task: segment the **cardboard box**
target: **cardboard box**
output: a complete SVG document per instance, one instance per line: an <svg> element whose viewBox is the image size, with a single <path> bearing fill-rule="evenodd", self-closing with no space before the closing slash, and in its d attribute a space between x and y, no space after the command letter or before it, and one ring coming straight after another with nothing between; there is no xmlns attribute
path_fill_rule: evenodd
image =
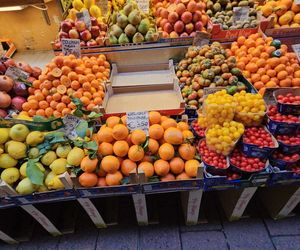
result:
<svg viewBox="0 0 300 250"><path fill-rule="evenodd" d="M159 111L165 115L175 115L180 114L184 112L185 103L181 95L179 84L177 79L173 78L173 84L157 85L149 85L133 86L129 86L125 88L114 88L109 84L107 87L107 91L100 111L107 116L112 115L119 115L126 114L126 112L148 111L155 110Z"/></svg>
<svg viewBox="0 0 300 250"><path fill-rule="evenodd" d="M134 86L141 86L146 85L161 86L168 85L173 86L173 79L176 77L173 62L173 60L169 60L169 62L156 64L132 65L122 65L118 66L117 64L112 64L111 74L109 82L114 89L120 87L120 88Z"/></svg>

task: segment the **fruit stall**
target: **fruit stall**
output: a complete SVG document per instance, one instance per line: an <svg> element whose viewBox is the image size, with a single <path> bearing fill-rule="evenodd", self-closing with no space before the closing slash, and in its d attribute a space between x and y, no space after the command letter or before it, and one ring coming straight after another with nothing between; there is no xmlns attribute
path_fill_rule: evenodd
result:
<svg viewBox="0 0 300 250"><path fill-rule="evenodd" d="M199 221L203 193L216 192L229 221L240 220L253 196L259 198L273 219L281 219L289 216L300 200L300 5L291 0L263 1L186 0L116 1L73 0L61 6L52 1L42 1L45 9L57 23L42 29L48 34L40 39L26 40L21 47L18 35L6 33L21 52L24 46L35 51L46 41L53 51L52 58L42 67L6 56L0 58L0 218L10 215L18 223L32 225L34 220L53 236L74 232L74 218L85 212L96 227L105 228L118 223L116 214L123 201L131 203L139 226L159 222L155 216L155 203L152 198L163 194L178 193L181 200L185 224L196 225ZM30 239L30 227L15 233L11 225L4 223L0 227L0 239L11 244ZM33 3L24 0L26 8L10 15L10 20L18 19L20 13L29 14ZM41 27L33 31L33 38Z"/></svg>

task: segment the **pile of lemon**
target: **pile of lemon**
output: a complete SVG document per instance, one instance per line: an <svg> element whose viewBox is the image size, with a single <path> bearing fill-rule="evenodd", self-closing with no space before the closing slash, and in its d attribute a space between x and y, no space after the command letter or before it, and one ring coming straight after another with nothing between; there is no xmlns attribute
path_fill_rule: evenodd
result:
<svg viewBox="0 0 300 250"><path fill-rule="evenodd" d="M255 94L247 93L244 91L242 91L238 93L235 93L233 97L236 103L237 103L236 112L234 119L242 123L246 126L256 126L260 125L264 117L266 109L264 101L261 95L259 94Z"/></svg>
<svg viewBox="0 0 300 250"><path fill-rule="evenodd" d="M241 136L244 132L244 125L241 123L233 121L229 121L231 122L225 122L221 125L216 124L209 128L206 133L206 142L209 149L221 154L225 155L225 156L230 154L230 153L233 149L237 141Z"/></svg>
<svg viewBox="0 0 300 250"><path fill-rule="evenodd" d="M208 126L210 126L218 124L220 125L224 123L224 122L228 122L232 121L234 117L236 104L234 99L232 95L227 94L226 90L222 90L215 93L211 94L208 95L204 102L204 106L203 109L205 116L207 120Z"/></svg>

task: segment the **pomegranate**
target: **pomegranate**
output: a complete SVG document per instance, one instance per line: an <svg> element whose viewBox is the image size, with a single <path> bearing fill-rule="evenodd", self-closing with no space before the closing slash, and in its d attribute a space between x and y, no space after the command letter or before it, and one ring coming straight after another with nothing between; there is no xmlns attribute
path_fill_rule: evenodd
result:
<svg viewBox="0 0 300 250"><path fill-rule="evenodd" d="M28 92L25 84L22 82L16 81L18 82L15 82L13 89L14 93L18 96L22 96L24 97L28 96Z"/></svg>
<svg viewBox="0 0 300 250"><path fill-rule="evenodd" d="M36 78L38 78L42 71L39 67L32 67L32 71L33 70L31 75Z"/></svg>
<svg viewBox="0 0 300 250"><path fill-rule="evenodd" d="M5 118L7 116L7 112L5 110L1 109L0 110L0 116L1 118Z"/></svg>
<svg viewBox="0 0 300 250"><path fill-rule="evenodd" d="M7 59L4 63L4 64L8 69L8 67L12 67L16 66L16 64L14 60L9 58L10 59Z"/></svg>
<svg viewBox="0 0 300 250"><path fill-rule="evenodd" d="M14 110L15 109L19 111L22 111L22 106L24 102L25 104L26 100L24 97L17 96L15 97L11 100L11 106Z"/></svg>
<svg viewBox="0 0 300 250"><path fill-rule="evenodd" d="M3 109L1 108L6 108L10 106L11 102L11 98L6 92L0 91L0 108Z"/></svg>
<svg viewBox="0 0 300 250"><path fill-rule="evenodd" d="M1 75L0 78L0 91L2 91L9 92L13 87L14 82L13 81L11 78L5 75Z"/></svg>

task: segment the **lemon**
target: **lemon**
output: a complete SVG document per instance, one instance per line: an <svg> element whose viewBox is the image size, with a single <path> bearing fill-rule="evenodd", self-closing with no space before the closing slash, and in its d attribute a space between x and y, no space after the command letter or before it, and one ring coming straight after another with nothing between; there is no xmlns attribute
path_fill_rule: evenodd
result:
<svg viewBox="0 0 300 250"><path fill-rule="evenodd" d="M18 161L13 158L8 154L5 153L0 155L0 168L9 168L13 167L17 165Z"/></svg>
<svg viewBox="0 0 300 250"><path fill-rule="evenodd" d="M25 178L19 182L16 188L16 190L19 194L24 195L32 194L35 190L35 186L30 180L27 176L26 178Z"/></svg>
<svg viewBox="0 0 300 250"><path fill-rule="evenodd" d="M52 179L57 175L55 173L51 171L51 172L48 173L45 179L45 184L49 189L49 184L51 180L52 182Z"/></svg>
<svg viewBox="0 0 300 250"><path fill-rule="evenodd" d="M7 148L7 153L12 157L15 159L21 159L26 157L26 154L27 148L25 144L21 142L17 141L10 141Z"/></svg>
<svg viewBox="0 0 300 250"><path fill-rule="evenodd" d="M39 149L35 147L33 148L31 148L28 153L28 157L31 159L34 159L38 157L39 155Z"/></svg>
<svg viewBox="0 0 300 250"><path fill-rule="evenodd" d="M48 151L41 159L42 164L47 165L45 166L50 166L57 158L57 157L54 151Z"/></svg>
<svg viewBox="0 0 300 250"><path fill-rule="evenodd" d="M30 132L27 126L26 126L22 124L16 124L10 129L9 134L10 138L15 141L23 142L25 141L27 136Z"/></svg>
<svg viewBox="0 0 300 250"><path fill-rule="evenodd" d="M17 168L13 167L12 168L8 168L4 170L3 171L1 174L1 179L7 183L8 184L12 184L18 180L20 176L19 170Z"/></svg>
<svg viewBox="0 0 300 250"><path fill-rule="evenodd" d="M3 152L4 154L4 151L2 147L0 147L0 156Z"/></svg>
<svg viewBox="0 0 300 250"><path fill-rule="evenodd" d="M22 164L20 168L20 172L21 176L26 177L27 177L26 171L27 167L27 162L26 162ZM45 172L45 168L44 167L40 162L37 162L35 163L42 172Z"/></svg>
<svg viewBox="0 0 300 250"><path fill-rule="evenodd" d="M0 144L3 144L7 142L9 138L9 129L7 128L0 128Z"/></svg>
<svg viewBox="0 0 300 250"><path fill-rule="evenodd" d="M85 156L84 152L81 148L75 147L69 152L69 153L67 157L67 163L70 165L75 166L79 166L82 160Z"/></svg>
<svg viewBox="0 0 300 250"><path fill-rule="evenodd" d="M62 174L63 173L67 170L66 166L67 164L67 160L63 158L59 158L59 159L54 160L50 166L49 167L54 173L58 175L58 174Z"/></svg>
<svg viewBox="0 0 300 250"><path fill-rule="evenodd" d="M44 140L44 134L42 132L38 131L32 131L34 132L30 132L26 138L26 143L31 146L35 146L43 142Z"/></svg>
<svg viewBox="0 0 300 250"><path fill-rule="evenodd" d="M37 190L39 192L44 192L48 191L48 188L44 185L40 185Z"/></svg>
<svg viewBox="0 0 300 250"><path fill-rule="evenodd" d="M70 145L61 145L57 147L56 152L57 156L61 158L67 158L68 155L71 150L72 149Z"/></svg>
<svg viewBox="0 0 300 250"><path fill-rule="evenodd" d="M49 180L49 183L48 188L51 189L56 189L54 190L60 189L64 189L64 185L63 184L60 180L58 176L54 176L50 182Z"/></svg>

